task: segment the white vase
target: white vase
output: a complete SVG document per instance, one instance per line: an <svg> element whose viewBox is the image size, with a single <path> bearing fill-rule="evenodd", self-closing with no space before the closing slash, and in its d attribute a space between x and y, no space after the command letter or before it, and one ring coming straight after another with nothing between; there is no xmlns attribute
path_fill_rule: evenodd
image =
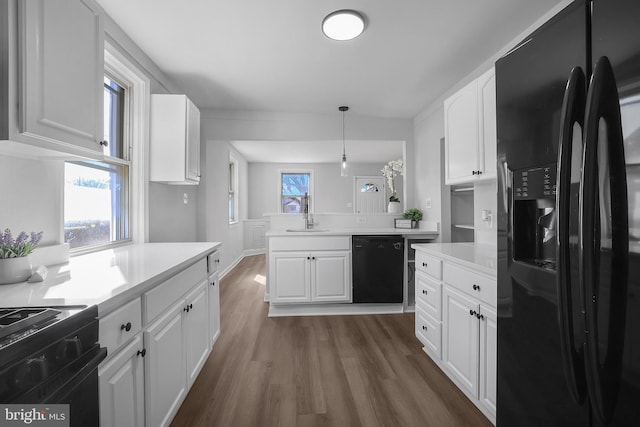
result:
<svg viewBox="0 0 640 427"><path fill-rule="evenodd" d="M32 268L29 256L23 257L0 259L0 285L4 284L8 284L26 281L32 275Z"/></svg>
<svg viewBox="0 0 640 427"><path fill-rule="evenodd" d="M396 202L398 201L394 202L389 202L388 207L388 213L400 213L401 211L401 206L400 202Z"/></svg>

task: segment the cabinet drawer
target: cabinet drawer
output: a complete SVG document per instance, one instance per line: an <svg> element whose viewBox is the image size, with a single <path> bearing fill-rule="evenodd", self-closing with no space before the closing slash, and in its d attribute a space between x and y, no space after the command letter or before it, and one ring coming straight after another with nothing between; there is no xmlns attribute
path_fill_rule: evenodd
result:
<svg viewBox="0 0 640 427"><path fill-rule="evenodd" d="M164 312L166 308L173 304L197 284L207 277L207 263L204 258L193 265L175 275L143 295L143 299L145 306L145 324L149 322Z"/></svg>
<svg viewBox="0 0 640 427"><path fill-rule="evenodd" d="M490 305L495 307L497 302L497 288L496 279L481 274L457 265L446 263L444 266L444 282Z"/></svg>
<svg viewBox="0 0 640 427"><path fill-rule="evenodd" d="M415 291L416 297L416 305L437 320L441 320L441 309L442 305L441 290L441 284L434 281L425 274L417 271L416 276L416 287Z"/></svg>
<svg viewBox="0 0 640 427"><path fill-rule="evenodd" d="M269 249L273 251L277 250L284 251L290 250L295 251L335 250L351 250L351 240L349 236L300 236L284 237L276 236L269 239Z"/></svg>
<svg viewBox="0 0 640 427"><path fill-rule="evenodd" d="M442 327L441 322L437 321L417 307L415 314L415 330L416 336L424 345L430 354L440 359L441 357Z"/></svg>
<svg viewBox="0 0 640 427"><path fill-rule="evenodd" d="M119 347L137 334L141 329L141 302L140 298L136 298L113 312L99 319L99 341L102 347L106 347L109 355L113 354Z"/></svg>
<svg viewBox="0 0 640 427"><path fill-rule="evenodd" d="M218 271L220 260L220 255L219 251L214 251L214 252L207 256L207 266L208 274L211 275Z"/></svg>
<svg viewBox="0 0 640 427"><path fill-rule="evenodd" d="M415 261L416 265L416 270L422 271L426 273L439 280L443 279L442 278L442 260L420 252L416 250L416 257Z"/></svg>

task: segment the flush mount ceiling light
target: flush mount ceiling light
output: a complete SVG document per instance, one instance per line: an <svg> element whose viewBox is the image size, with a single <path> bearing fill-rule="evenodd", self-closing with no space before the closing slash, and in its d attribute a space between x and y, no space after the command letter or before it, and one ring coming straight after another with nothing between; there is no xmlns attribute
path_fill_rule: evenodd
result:
<svg viewBox="0 0 640 427"><path fill-rule="evenodd" d="M325 17L322 23L322 30L325 35L333 40L344 41L353 39L360 35L364 29L364 19L361 14L353 10L339 10L331 13Z"/></svg>

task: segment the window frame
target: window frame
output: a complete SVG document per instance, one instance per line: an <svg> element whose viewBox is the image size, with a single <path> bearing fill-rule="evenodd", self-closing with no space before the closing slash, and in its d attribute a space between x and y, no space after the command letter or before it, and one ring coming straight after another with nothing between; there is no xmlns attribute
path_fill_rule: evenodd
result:
<svg viewBox="0 0 640 427"><path fill-rule="evenodd" d="M283 211L282 178L283 174L308 174L309 176L308 192L309 196L309 213L313 213L315 204L314 191L314 182L313 177L314 173L314 169L292 168L287 168L285 169L278 169L278 173L277 180L278 180L277 195L278 212L281 214L302 214L300 213L288 213Z"/></svg>
<svg viewBox="0 0 640 427"><path fill-rule="evenodd" d="M236 158L231 154L229 155L228 170L228 195L230 200L233 196L233 219L230 215L228 221L229 225L237 224L239 222L238 201L238 162Z"/></svg>
<svg viewBox="0 0 640 427"><path fill-rule="evenodd" d="M149 122L150 100L150 79L139 67L133 63L113 45L105 39L104 58L104 71L102 75L111 78L123 87L127 93L124 105L123 156L127 160L105 156L106 164L126 164L128 168L128 220L129 234L127 239L107 243L71 249L71 255L78 255L127 244L147 242L149 233L148 222L148 194Z"/></svg>

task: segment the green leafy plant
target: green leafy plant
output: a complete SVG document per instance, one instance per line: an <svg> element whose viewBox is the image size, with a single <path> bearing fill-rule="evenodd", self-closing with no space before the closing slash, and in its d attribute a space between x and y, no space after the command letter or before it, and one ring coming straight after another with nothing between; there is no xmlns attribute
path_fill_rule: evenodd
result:
<svg viewBox="0 0 640 427"><path fill-rule="evenodd" d="M423 215L421 210L416 208L408 208L403 214L403 218L405 219L409 219L414 221L418 221L421 220Z"/></svg>
<svg viewBox="0 0 640 427"><path fill-rule="evenodd" d="M42 232L37 233L31 232L29 236L26 232L22 232L14 239L10 230L6 229L5 231L0 233L0 259L24 257L30 254L36 248L42 237Z"/></svg>

